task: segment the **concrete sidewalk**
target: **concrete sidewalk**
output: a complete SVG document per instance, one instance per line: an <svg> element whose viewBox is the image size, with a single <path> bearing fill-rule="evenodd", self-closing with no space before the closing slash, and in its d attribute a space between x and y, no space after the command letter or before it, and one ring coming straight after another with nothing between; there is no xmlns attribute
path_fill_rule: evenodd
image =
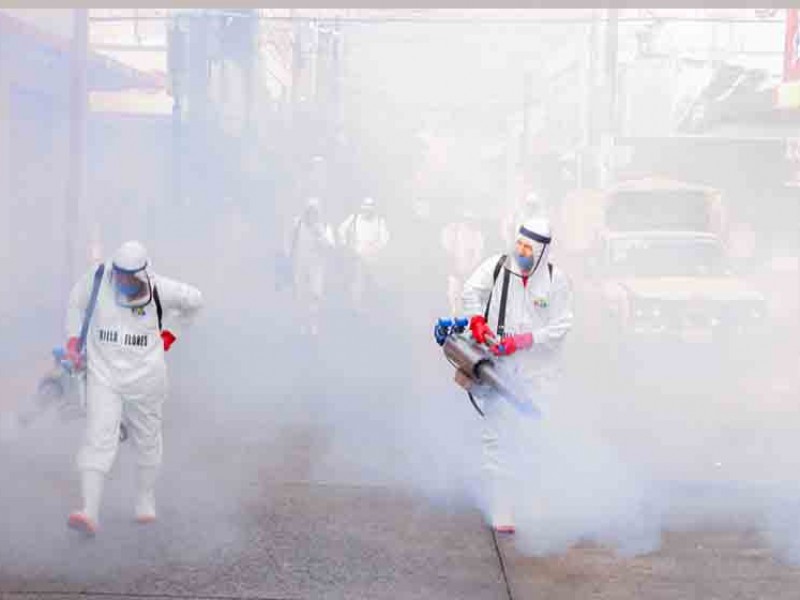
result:
<svg viewBox="0 0 800 600"><path fill-rule="evenodd" d="M800 587L800 569L783 564L773 556L773 552L755 532L746 530L710 530L665 533L661 549L651 554L632 558L622 558L606 549L590 545L578 545L562 555L544 558L524 557L516 551L511 540L501 540L500 544L512 596L515 600L532 599L597 600L682 600L687 599L788 600L797 598Z"/></svg>

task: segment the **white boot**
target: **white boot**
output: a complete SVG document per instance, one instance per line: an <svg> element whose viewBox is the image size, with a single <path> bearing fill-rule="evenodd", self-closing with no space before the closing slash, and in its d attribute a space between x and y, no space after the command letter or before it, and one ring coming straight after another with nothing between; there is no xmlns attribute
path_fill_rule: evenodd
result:
<svg viewBox="0 0 800 600"><path fill-rule="evenodd" d="M138 523L145 524L150 523L156 520L155 497L155 485L159 471L158 467L144 467L140 466L137 470L137 491L135 509L135 518Z"/></svg>
<svg viewBox="0 0 800 600"><path fill-rule="evenodd" d="M515 529L512 508L513 489L510 476L501 449L500 438L493 428L486 426L482 437L484 462L483 467L483 472L486 510L490 526L498 533L514 533Z"/></svg>
<svg viewBox="0 0 800 600"><path fill-rule="evenodd" d="M81 470L81 487L83 503L83 508L79 511L75 511L69 515L68 522L68 526L85 534L93 537L97 531L99 522L99 509L104 485L105 473L95 470Z"/></svg>
<svg viewBox="0 0 800 600"><path fill-rule="evenodd" d="M510 491L506 482L500 477L495 476L495 479L489 483L489 519L491 527L498 533L514 533L515 529Z"/></svg>

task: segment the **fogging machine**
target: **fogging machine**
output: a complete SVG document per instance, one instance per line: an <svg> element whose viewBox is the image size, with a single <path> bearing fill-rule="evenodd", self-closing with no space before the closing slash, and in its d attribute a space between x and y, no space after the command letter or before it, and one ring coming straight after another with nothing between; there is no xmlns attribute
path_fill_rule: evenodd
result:
<svg viewBox="0 0 800 600"><path fill-rule="evenodd" d="M539 417L541 413L528 396L514 385L510 377L502 373L498 359L488 349L487 345L476 343L468 330L469 319L465 318L440 318L434 328L434 337L448 361L456 370L456 380L466 389L472 405L480 415L484 416L471 391L473 385L486 386L510 403L523 415ZM460 382L467 382L466 387Z"/></svg>

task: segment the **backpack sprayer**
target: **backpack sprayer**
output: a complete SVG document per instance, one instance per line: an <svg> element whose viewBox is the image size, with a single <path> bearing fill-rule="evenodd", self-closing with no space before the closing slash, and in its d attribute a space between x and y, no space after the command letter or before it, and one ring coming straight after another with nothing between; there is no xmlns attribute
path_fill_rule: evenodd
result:
<svg viewBox="0 0 800 600"><path fill-rule="evenodd" d="M52 350L54 363L48 372L40 379L35 392L28 400L16 413L16 423L25 429L50 409L54 407L58 415L62 421L69 421L84 417L86 413L86 376L85 367L74 364L68 357L67 351L61 347L57 347ZM119 440L124 442L128 436L127 429L124 424L120 424ZM86 363L85 350L82 354L82 364Z"/></svg>
<svg viewBox="0 0 800 600"><path fill-rule="evenodd" d="M36 391L27 403L21 407L17 414L18 423L23 427L27 427L51 407L54 406L62 420L71 420L81 417L85 412L85 382L82 369L78 369L67 357L65 349L59 347L52 350L54 365L39 381Z"/></svg>
<svg viewBox="0 0 800 600"><path fill-rule="evenodd" d="M440 318L434 328L434 336L436 341L442 348L446 358L456 370L456 381L465 388L475 409L483 416L483 412L478 406L470 390L476 385L483 385L491 389L510 403L520 412L526 415L539 417L541 413L525 393L515 387L501 371L497 357L493 356L485 344L478 344L472 337L468 329L469 320L465 318Z"/></svg>

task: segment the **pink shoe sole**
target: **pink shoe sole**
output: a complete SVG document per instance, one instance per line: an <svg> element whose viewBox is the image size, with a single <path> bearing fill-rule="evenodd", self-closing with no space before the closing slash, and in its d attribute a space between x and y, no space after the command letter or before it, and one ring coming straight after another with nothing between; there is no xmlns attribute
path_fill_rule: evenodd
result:
<svg viewBox="0 0 800 600"><path fill-rule="evenodd" d="M498 525L494 527L494 532L502 534L515 534L515 526L511 525Z"/></svg>
<svg viewBox="0 0 800 600"><path fill-rule="evenodd" d="M96 535L97 527L95 523L87 516L80 512L74 512L69 515L67 523L68 527L81 533L88 537L93 537Z"/></svg>
<svg viewBox="0 0 800 600"><path fill-rule="evenodd" d="M155 515L143 515L135 517L135 522L144 525L154 523L157 519Z"/></svg>

